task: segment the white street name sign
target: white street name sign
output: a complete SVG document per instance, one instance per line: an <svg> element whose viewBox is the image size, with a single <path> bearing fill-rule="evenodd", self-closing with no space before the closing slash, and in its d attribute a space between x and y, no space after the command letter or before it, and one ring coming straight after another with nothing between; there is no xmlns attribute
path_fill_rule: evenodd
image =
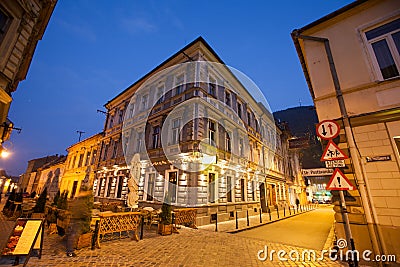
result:
<svg viewBox="0 0 400 267"><path fill-rule="evenodd" d="M302 176L325 176L332 175L333 173L333 169L317 168L315 169L302 169Z"/></svg>
<svg viewBox="0 0 400 267"><path fill-rule="evenodd" d="M347 166L345 164L345 160L332 160L330 161L325 161L325 164L326 168L334 168L343 167Z"/></svg>

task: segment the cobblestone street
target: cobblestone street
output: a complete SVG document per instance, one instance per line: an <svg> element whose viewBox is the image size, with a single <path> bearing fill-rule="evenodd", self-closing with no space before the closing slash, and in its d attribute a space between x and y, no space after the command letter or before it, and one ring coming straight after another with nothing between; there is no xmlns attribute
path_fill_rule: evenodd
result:
<svg viewBox="0 0 400 267"><path fill-rule="evenodd" d="M267 246L269 254L273 250L278 251L282 249L288 253L292 250L296 250L301 255L304 248L282 245L249 238L240 237L230 233L209 231L213 228L207 225L196 230L188 228L181 228L178 233L171 236L161 236L156 233L155 225L152 229L145 228L143 240L137 242L130 239L123 239L114 241L102 242L100 249L92 250L88 247L77 251L77 257L67 258L65 251L65 238L55 235L45 234L42 258L31 257L27 265L32 267L41 266L67 266L71 267L80 266L342 266L338 263L332 262L326 255L324 261L279 261L275 252L272 262L269 258L264 261L258 259L258 252ZM13 225L13 221L8 221L1 213L0 218L1 239L4 243ZM12 266L14 258L1 258L0 266ZM221 225L221 230L230 228L234 225L234 221ZM256 218L253 218L252 223L256 224ZM24 258L21 258L21 267Z"/></svg>
<svg viewBox="0 0 400 267"><path fill-rule="evenodd" d="M174 234L171 236L160 236L146 237L142 240L138 242L126 239L101 243L101 249L91 250L88 248L77 251L77 257L69 258L65 255L65 246L62 238L56 235L45 236L43 255L41 259L35 258L30 258L28 266L126 266L277 266L342 266L337 263L331 262L328 258L320 262L316 261L296 262L288 261L284 262L280 262L275 254L272 262L268 259L263 262L257 259L257 255L258 251L263 249L266 244L269 251L273 250L277 251L282 249L288 252L294 249L301 253L304 249L285 245L268 243L258 240L239 237L232 234L182 228L179 234ZM11 259L7 262L2 261L6 266L12 264Z"/></svg>

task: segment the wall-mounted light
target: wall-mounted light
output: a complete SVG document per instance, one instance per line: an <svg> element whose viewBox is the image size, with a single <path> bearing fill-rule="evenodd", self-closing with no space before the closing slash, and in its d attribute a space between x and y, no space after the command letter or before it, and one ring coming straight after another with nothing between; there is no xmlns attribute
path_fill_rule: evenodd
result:
<svg viewBox="0 0 400 267"><path fill-rule="evenodd" d="M2 158L6 158L9 157L10 154L6 149L2 148L0 153L0 157Z"/></svg>

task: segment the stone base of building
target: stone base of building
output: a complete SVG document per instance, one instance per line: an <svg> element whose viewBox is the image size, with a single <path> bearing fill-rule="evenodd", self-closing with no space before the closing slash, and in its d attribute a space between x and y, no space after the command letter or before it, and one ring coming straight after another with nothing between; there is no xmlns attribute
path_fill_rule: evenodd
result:
<svg viewBox="0 0 400 267"><path fill-rule="evenodd" d="M360 265L375 266L379 266L378 262L376 261L371 239L369 230L368 225L364 224L355 224L351 223L351 227L352 235L354 240L355 248L359 253L360 257ZM400 267L400 242L399 244L400 237L400 227L390 226L375 225L374 229L376 229L375 232L378 230L382 233L383 239L384 244L386 248L386 253L381 250L382 255L377 256L380 257L384 257L391 260L393 259L397 260L395 262L387 260L384 265L387 266ZM337 239L345 239L344 224L340 222L335 224L336 229L335 230ZM363 260L363 253L368 250L373 252L369 255L367 252L366 256L372 260L369 261ZM345 256L346 247L343 253Z"/></svg>

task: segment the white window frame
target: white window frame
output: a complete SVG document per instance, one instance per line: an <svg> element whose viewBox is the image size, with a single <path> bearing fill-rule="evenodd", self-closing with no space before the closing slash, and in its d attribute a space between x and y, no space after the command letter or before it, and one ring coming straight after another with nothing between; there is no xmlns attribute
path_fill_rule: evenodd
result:
<svg viewBox="0 0 400 267"><path fill-rule="evenodd" d="M370 57L373 68L374 75L378 80L382 81L400 77L400 56L397 54L400 54L400 51L398 51L392 37L391 36L392 34L400 31L400 29L381 35L370 40L367 40L366 33L367 32L389 23L400 18L398 17L393 17L390 19L386 19L383 21L377 23L375 22L373 26L369 26L361 30L360 30L362 38L365 44L368 56ZM371 44L385 39L389 48L397 69L399 75L385 79L382 74L377 58Z"/></svg>
<svg viewBox="0 0 400 267"><path fill-rule="evenodd" d="M138 132L137 135L137 139L136 137L137 143L136 141L137 145L136 148L136 152L141 152L142 147L144 142L143 141L143 132Z"/></svg>
<svg viewBox="0 0 400 267"><path fill-rule="evenodd" d="M209 171L207 174L207 202L210 203L218 203L219 201L218 186L218 173L213 171ZM210 174L213 174L215 179L214 180L214 199L215 197L214 202L212 202L210 201L210 197L209 193L210 191L209 186L210 188L210 182L209 177L210 179Z"/></svg>
<svg viewBox="0 0 400 267"><path fill-rule="evenodd" d="M165 171L164 188L164 194L163 198L164 198L166 197L166 193L168 189L169 183L169 173L172 172L176 172L177 178L176 188L175 193L175 202L172 202L171 200L171 204L175 204L178 203L178 199L179 183L179 169L170 169Z"/></svg>
<svg viewBox="0 0 400 267"><path fill-rule="evenodd" d="M154 201L154 196L156 185L155 187L156 182L157 174L156 172L148 172L150 173L146 173L144 184L143 201ZM154 175L153 187L153 191L151 197L152 195L153 200L147 200L149 180L150 175Z"/></svg>
<svg viewBox="0 0 400 267"><path fill-rule="evenodd" d="M130 103L129 108L129 114L128 118L132 118L134 113L135 107L135 102L131 102L133 103Z"/></svg>
<svg viewBox="0 0 400 267"><path fill-rule="evenodd" d="M240 137L239 140L239 144L238 149L239 149L238 153L240 157L244 157L244 141L243 137Z"/></svg>
<svg viewBox="0 0 400 267"><path fill-rule="evenodd" d="M228 152L232 153L232 138L233 136L231 132L227 131L225 133L225 150Z"/></svg>
<svg viewBox="0 0 400 267"><path fill-rule="evenodd" d="M186 76L184 72L179 72L181 73L177 73L174 77L174 85L175 89L174 92L174 96L175 96L182 93L184 91L182 90L184 85L185 85L186 80ZM178 83L178 77L181 77L179 76L183 76L183 78L182 83ZM178 91L178 87L179 89L179 94Z"/></svg>
<svg viewBox="0 0 400 267"><path fill-rule="evenodd" d="M232 105L232 92L230 90L226 89L225 88L224 97L224 102L227 106L231 107ZM228 102L230 103L227 103Z"/></svg>
<svg viewBox="0 0 400 267"><path fill-rule="evenodd" d="M215 147L216 146L218 145L217 140L218 132L217 130L218 126L216 121L212 120L208 120L207 129L207 135L209 140L209 144L213 146L214 146L215 143ZM215 130L213 130L214 134L214 140L212 140L211 135L210 125L211 121L215 126ZM211 142L214 142L214 145L213 143Z"/></svg>
<svg viewBox="0 0 400 267"><path fill-rule="evenodd" d="M208 94L209 94L216 97L217 95L217 79L212 75L208 75L208 85L207 90ZM214 84L214 94L212 94L210 88L211 90L211 84Z"/></svg>
<svg viewBox="0 0 400 267"><path fill-rule="evenodd" d="M181 135L181 130L180 128L182 119L180 118L176 118L172 120L171 125L171 143L172 145L179 144ZM178 121L178 125L176 126L175 127L175 122Z"/></svg>
<svg viewBox="0 0 400 267"><path fill-rule="evenodd" d="M162 103L164 101L165 97L165 83L161 83L157 86L157 90L156 101L154 101L158 104Z"/></svg>
<svg viewBox="0 0 400 267"><path fill-rule="evenodd" d="M144 94L143 96L142 94L141 101L141 109L142 111L147 109L148 106L149 96L148 94Z"/></svg>

